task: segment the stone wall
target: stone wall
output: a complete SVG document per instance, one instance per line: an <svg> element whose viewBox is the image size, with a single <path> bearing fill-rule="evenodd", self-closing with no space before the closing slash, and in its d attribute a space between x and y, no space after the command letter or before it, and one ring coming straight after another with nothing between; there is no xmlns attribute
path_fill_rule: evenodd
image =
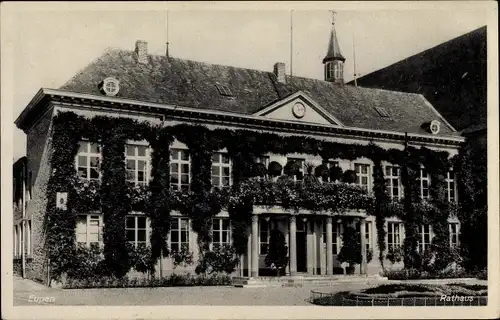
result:
<svg viewBox="0 0 500 320"><path fill-rule="evenodd" d="M49 108L47 112L40 117L27 133L27 146L28 172L31 172L31 186L27 185L27 191L30 195L26 208L26 218L31 221L31 238L32 248L31 261L26 263L26 274L27 278L43 281L47 278L46 271L47 265L44 244L44 223L46 206L47 202L46 195L47 184L51 173L50 162L51 129L53 112L53 108Z"/></svg>

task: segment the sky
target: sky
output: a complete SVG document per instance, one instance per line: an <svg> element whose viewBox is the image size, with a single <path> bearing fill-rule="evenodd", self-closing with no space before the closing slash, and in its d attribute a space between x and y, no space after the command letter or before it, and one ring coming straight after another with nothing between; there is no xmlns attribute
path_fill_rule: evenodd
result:
<svg viewBox="0 0 500 320"><path fill-rule="evenodd" d="M315 4L294 3L280 4L252 3L242 7L230 6L226 4L197 6L186 3L165 4L159 1L150 7L144 5L132 7L122 3L106 6L65 5L29 7L13 11L9 18L8 43L12 51L12 104L14 121L40 88L58 88L89 63L100 56L108 48L133 49L137 39L148 41L148 51L153 54L165 54L165 44L167 37L170 44L170 55L179 58L254 69L272 71L275 62L284 62L290 74L291 40L291 21L293 20L292 47L293 75L323 79L323 66L321 61L325 55L333 16L328 10L336 10L335 25L342 52L346 59L344 75L346 81L352 80L354 62L353 47L355 47L357 73L362 76L485 25L487 20L486 10L480 6L449 5L440 7L415 7L411 10L397 5L370 8L366 3L356 8L338 2ZM26 147L24 133L16 128L14 134L14 160L24 155Z"/></svg>

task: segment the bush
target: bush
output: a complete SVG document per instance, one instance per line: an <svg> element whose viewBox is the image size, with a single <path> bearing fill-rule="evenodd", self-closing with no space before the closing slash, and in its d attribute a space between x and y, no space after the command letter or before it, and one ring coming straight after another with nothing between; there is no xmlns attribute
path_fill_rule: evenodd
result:
<svg viewBox="0 0 500 320"><path fill-rule="evenodd" d="M329 175L329 171L326 165L325 164L321 164L314 169L314 172L315 176L319 178L320 177L324 180L322 181L326 181Z"/></svg>
<svg viewBox="0 0 500 320"><path fill-rule="evenodd" d="M265 264L272 269L275 269L277 273L277 276L280 276L280 271L284 269L288 263L288 248L286 245L285 238L282 232L278 229L274 229L270 231L269 245L269 249L267 254L265 258Z"/></svg>
<svg viewBox="0 0 500 320"><path fill-rule="evenodd" d="M235 271L236 267L239 262L235 249L229 245L225 245L221 246L215 246L213 251L207 251L199 261L195 271L197 275L200 274L225 273L230 274Z"/></svg>
<svg viewBox="0 0 500 320"><path fill-rule="evenodd" d="M332 166L331 168L330 166L329 173L330 181L333 182L341 180L341 179L343 176L343 172L341 168L336 166Z"/></svg>
<svg viewBox="0 0 500 320"><path fill-rule="evenodd" d="M360 264L362 259L361 254L361 250L360 237L354 228L350 227L346 227L342 236L343 245L338 255L338 259L340 263L347 262L352 267L357 264Z"/></svg>
<svg viewBox="0 0 500 320"><path fill-rule="evenodd" d="M474 278L474 275L472 275L463 270L450 270L446 271L434 272L423 271L416 269L403 269L399 270L387 270L381 274L391 280L403 280L426 279L439 279L462 278Z"/></svg>
<svg viewBox="0 0 500 320"><path fill-rule="evenodd" d="M189 251L188 247L184 245L182 245L180 249L181 250L176 250L171 252L171 256L173 261L173 267L174 269L178 266L180 265L185 267L193 264L193 253Z"/></svg>
<svg viewBox="0 0 500 320"><path fill-rule="evenodd" d="M357 177L356 173L352 170L346 170L343 175L343 182L348 183L355 183L357 178Z"/></svg>
<svg viewBox="0 0 500 320"><path fill-rule="evenodd" d="M156 261L152 257L152 253L151 248L144 245L139 245L136 247L132 246L128 246L129 254L133 268L137 271L146 274L144 273L154 274Z"/></svg>
<svg viewBox="0 0 500 320"><path fill-rule="evenodd" d="M274 177L279 176L281 175L283 168L281 164L275 161L271 161L268 167L268 173L269 175Z"/></svg>
<svg viewBox="0 0 500 320"><path fill-rule="evenodd" d="M106 269L106 265L104 261L103 249L96 245L92 245L88 247L78 244L74 256L67 274L68 279L94 279L92 278L103 276L107 274Z"/></svg>
<svg viewBox="0 0 500 320"><path fill-rule="evenodd" d="M180 275L176 274L160 279L130 279L126 277L119 279L112 277L106 277L87 279L68 279L64 286L65 289L101 288L118 288L141 287L165 287L188 286L224 286L231 285L232 281L230 276L226 274L218 274L193 276L189 274Z"/></svg>
<svg viewBox="0 0 500 320"><path fill-rule="evenodd" d="M388 252L386 255L386 257L393 265L402 261L404 253L401 247L396 247L388 250Z"/></svg>

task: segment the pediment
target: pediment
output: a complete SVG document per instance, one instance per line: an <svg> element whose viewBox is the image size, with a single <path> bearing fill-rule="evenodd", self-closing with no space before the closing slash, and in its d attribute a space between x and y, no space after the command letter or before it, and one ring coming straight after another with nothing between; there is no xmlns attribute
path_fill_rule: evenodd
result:
<svg viewBox="0 0 500 320"><path fill-rule="evenodd" d="M261 116L273 119L321 124L328 124L332 125L343 126L341 122L323 108L303 92L299 91L260 110L253 115L257 116Z"/></svg>

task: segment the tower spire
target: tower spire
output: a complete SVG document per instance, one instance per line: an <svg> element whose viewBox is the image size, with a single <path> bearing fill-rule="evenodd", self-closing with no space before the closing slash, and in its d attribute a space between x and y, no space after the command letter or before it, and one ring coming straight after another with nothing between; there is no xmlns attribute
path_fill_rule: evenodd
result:
<svg viewBox="0 0 500 320"><path fill-rule="evenodd" d="M327 49L327 53L322 62L325 66L325 81L334 82L340 84L344 84L343 77L343 64L346 60L344 56L342 55L337 37L335 26L336 20L336 11L330 10L332 17L332 25L330 33L329 41Z"/></svg>

